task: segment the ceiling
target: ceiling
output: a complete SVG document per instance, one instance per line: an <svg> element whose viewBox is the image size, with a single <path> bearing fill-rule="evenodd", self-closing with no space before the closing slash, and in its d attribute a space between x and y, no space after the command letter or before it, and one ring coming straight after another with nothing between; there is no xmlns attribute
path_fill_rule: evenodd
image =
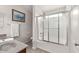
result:
<svg viewBox="0 0 79 59"><path fill-rule="evenodd" d="M66 5L40 5L36 7L38 7L38 8L45 12L46 11L54 10L60 8L64 7Z"/></svg>
<svg viewBox="0 0 79 59"><path fill-rule="evenodd" d="M64 7L66 6L64 5L36 5L35 8L35 15L38 16L43 14L43 12L47 12L50 11Z"/></svg>
<svg viewBox="0 0 79 59"><path fill-rule="evenodd" d="M42 12L40 11L45 12L57 9L64 7L66 6L64 5L35 5L36 13L40 13ZM27 6L27 10L31 12L32 12L33 9L31 8L34 6L30 5L24 5L25 9Z"/></svg>

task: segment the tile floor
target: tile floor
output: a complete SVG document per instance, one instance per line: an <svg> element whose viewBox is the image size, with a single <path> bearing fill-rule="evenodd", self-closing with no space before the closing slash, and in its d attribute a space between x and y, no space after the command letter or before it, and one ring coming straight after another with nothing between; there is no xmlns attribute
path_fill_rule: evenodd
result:
<svg viewBox="0 0 79 59"><path fill-rule="evenodd" d="M28 44L29 46L27 49L27 53L48 53L48 52L38 48L36 49L32 49L32 41L29 42L25 44Z"/></svg>

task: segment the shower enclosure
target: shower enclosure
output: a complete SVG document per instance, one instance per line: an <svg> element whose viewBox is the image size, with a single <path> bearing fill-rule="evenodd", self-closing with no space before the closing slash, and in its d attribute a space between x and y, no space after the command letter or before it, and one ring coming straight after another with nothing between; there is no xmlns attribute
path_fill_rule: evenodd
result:
<svg viewBox="0 0 79 59"><path fill-rule="evenodd" d="M72 6L64 6L67 8L62 7L64 8L57 8L57 10L51 10L50 12L50 9L47 13L47 11L41 11L40 13L40 10L42 7L39 9L38 5L36 8L35 6L36 10L35 8L36 13L34 17L33 27L34 25L33 30L34 31L33 34L34 34L33 39L33 48L39 48L46 51L51 52L56 52L54 53L58 52L56 53L69 52L67 53L72 52L79 52L79 6L75 6L76 5ZM43 6L46 7L48 6ZM39 10L39 14L38 12Z"/></svg>
<svg viewBox="0 0 79 59"><path fill-rule="evenodd" d="M68 30L69 16L69 12L67 11L62 11L64 12L60 12L49 14L45 14L41 16L39 16L37 17L37 21L38 35L38 40L51 43L55 44L66 45L68 44Z"/></svg>

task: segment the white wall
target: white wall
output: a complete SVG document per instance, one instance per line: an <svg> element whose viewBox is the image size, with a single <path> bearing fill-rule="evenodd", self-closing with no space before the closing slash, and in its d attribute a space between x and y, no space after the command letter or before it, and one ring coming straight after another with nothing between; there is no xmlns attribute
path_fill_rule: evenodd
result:
<svg viewBox="0 0 79 59"><path fill-rule="evenodd" d="M79 52L79 46L77 46L76 48L75 43L79 44L79 6L75 6L75 8L74 6L71 12L71 20L72 18L71 25L71 43L72 45L71 44L72 49L71 52Z"/></svg>
<svg viewBox="0 0 79 59"><path fill-rule="evenodd" d="M39 6L34 6L34 15L35 15L33 21L35 23L33 24L34 27L33 29L34 32L33 32L34 34L33 34L34 36L33 36L33 48L39 48L50 52L69 52L69 46L64 46L64 45L57 45L58 44L48 43L48 42L42 42L42 41L38 41L38 36L37 36L38 33L37 33L37 27L36 24L38 24L36 23L36 17L35 16L43 15L43 12L50 11L50 8L48 7L48 10L47 9L45 11L44 8L43 9L39 8ZM54 8L52 7L51 10L54 10ZM59 8L59 7L56 8L56 6L55 6L55 9ZM68 32L70 29L68 29ZM71 41L68 41L68 43ZM44 6L47 7L47 6ZM51 6L52 6L52 5ZM61 7L60 7L61 8Z"/></svg>
<svg viewBox="0 0 79 59"><path fill-rule="evenodd" d="M15 25L15 23L20 24L20 34L19 38L16 38L19 40L23 42L27 42L29 37L32 35L32 7L29 5L0 5L0 15L3 15L4 17L4 24L2 28L0 28L0 33L6 33L9 37L10 35L10 24L14 23ZM18 22L12 21L12 9L14 9L22 12L25 13L26 16L25 21L24 23L22 22ZM27 24L25 25L21 25L23 24ZM25 30L24 31L24 29L25 29Z"/></svg>

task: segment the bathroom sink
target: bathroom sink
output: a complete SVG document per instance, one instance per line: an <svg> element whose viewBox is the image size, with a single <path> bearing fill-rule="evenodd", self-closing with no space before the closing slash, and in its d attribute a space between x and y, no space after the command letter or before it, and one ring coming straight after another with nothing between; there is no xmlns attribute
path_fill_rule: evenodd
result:
<svg viewBox="0 0 79 59"><path fill-rule="evenodd" d="M0 53L15 53L19 52L23 49L29 46L17 40L8 40L6 41L5 41L1 43L0 44Z"/></svg>
<svg viewBox="0 0 79 59"><path fill-rule="evenodd" d="M10 42L12 43L9 42L7 43L1 44L0 47L0 51L7 51L15 47L16 47L16 43Z"/></svg>

